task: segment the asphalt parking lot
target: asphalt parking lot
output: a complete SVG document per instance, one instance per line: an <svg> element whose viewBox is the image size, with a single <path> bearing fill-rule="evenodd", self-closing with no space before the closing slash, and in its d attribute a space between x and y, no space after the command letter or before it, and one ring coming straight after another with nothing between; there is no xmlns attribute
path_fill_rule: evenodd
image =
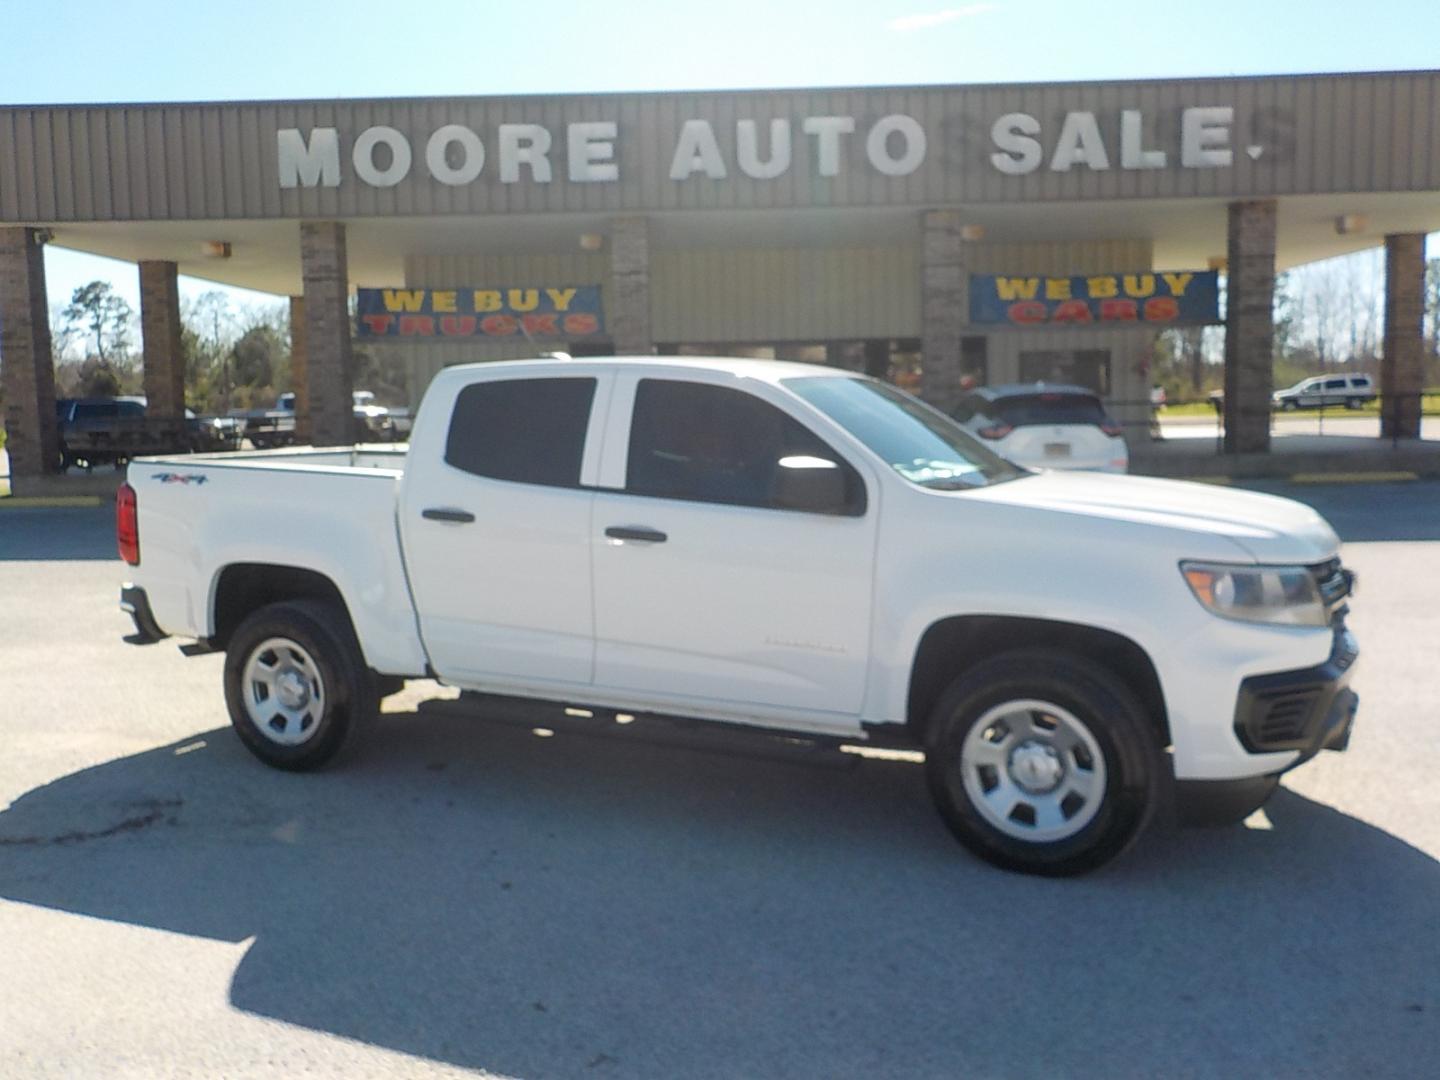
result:
<svg viewBox="0 0 1440 1080"><path fill-rule="evenodd" d="M741 747L718 753L583 732L537 737L528 724L486 722L421 704L434 686L412 683L339 767L317 775L286 775L259 766L228 732L217 656L183 660L171 645L125 646L109 509L0 509L0 957L0 1076L194 1076L853 1077L1421 1076L1440 1072L1440 482L1272 489L1312 502L1332 519L1362 580L1351 623L1361 643L1359 725L1350 749L1299 769L1251 826L1206 832L1157 827L1127 859L1090 878L1054 882L1004 874L965 855L939 823L914 763Z"/></svg>

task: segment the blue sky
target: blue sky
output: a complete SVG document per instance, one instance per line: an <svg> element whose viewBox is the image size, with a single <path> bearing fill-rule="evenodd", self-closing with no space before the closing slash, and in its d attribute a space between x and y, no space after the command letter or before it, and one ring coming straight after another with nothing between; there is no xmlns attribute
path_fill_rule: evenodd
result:
<svg viewBox="0 0 1440 1080"><path fill-rule="evenodd" d="M1440 0L1374 0L1364 5L1337 0L1207 0L1203 2L1087 3L1082 0L834 0L830 4L745 0L698 4L675 0L438 3L251 1L242 5L64 0L64 21L49 3L11 4L6 11L0 104L597 92L725 88L1039 81L1431 68L1440 66ZM134 300L134 267L53 251L46 257L52 300L94 277L105 277ZM213 286L184 282L191 295Z"/></svg>

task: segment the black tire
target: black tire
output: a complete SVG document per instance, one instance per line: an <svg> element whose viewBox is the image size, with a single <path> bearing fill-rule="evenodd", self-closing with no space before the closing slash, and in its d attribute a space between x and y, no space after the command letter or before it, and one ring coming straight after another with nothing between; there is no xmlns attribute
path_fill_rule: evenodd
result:
<svg viewBox="0 0 1440 1080"><path fill-rule="evenodd" d="M1039 649L1010 652L986 659L956 679L938 700L926 732L926 770L931 794L943 819L957 839L978 856L1004 869L1047 876L1069 876L1088 872L1119 856L1133 844L1154 814L1160 799L1164 762L1156 731L1137 699L1122 682L1094 662L1060 650ZM1032 795L1015 773L1017 748L1047 756L1043 767L1062 770L1048 791ZM1004 709L1019 702L1040 702L1052 706L1062 732L1070 732L1073 722L1092 738L1069 749L1045 748L1043 724L1056 721L1045 709ZM1045 813L1062 815L1054 831L1076 830L1057 839L1026 839L1022 834L1044 826L1037 818ZM971 759L972 747L990 748L1005 760L1005 774ZM1005 729L1015 715L1034 727L1034 737L1020 741ZM1084 806L1065 812L1078 796L1070 786L1086 776L1091 796L1080 799ZM1008 797L1013 792L1018 800L1003 821L996 810ZM1087 746L1099 751L1099 767ZM990 714L983 732L977 727ZM994 791L996 804L985 803Z"/></svg>
<svg viewBox="0 0 1440 1080"><path fill-rule="evenodd" d="M317 769L336 757L355 728L376 714L378 701L374 675L366 666L347 616L335 605L320 600L299 600L269 605L249 615L235 631L228 642L224 674L225 697L232 723L243 744L260 760L276 768L297 771ZM254 674L273 671L276 679L289 678L291 684L276 689L276 717L264 727L255 714L264 712L271 694L264 678L247 678L247 668ZM278 694L297 685L301 703L289 709ZM274 647L275 642L289 643L290 648Z"/></svg>
<svg viewBox="0 0 1440 1080"><path fill-rule="evenodd" d="M1287 412L1292 412L1297 410L1298 406L1297 402L1293 399L1285 399L1282 404L1282 409Z"/></svg>
<svg viewBox="0 0 1440 1080"><path fill-rule="evenodd" d="M1345 404L1348 409L1357 410L1363 408L1364 400L1360 398L1347 398Z"/></svg>

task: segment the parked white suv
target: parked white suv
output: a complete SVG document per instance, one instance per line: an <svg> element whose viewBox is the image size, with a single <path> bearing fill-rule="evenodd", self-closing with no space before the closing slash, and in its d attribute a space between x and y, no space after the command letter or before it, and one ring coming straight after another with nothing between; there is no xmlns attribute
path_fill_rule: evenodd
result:
<svg viewBox="0 0 1440 1080"><path fill-rule="evenodd" d="M1121 426L1109 416L1096 393L1080 386L1035 383L983 387L964 396L951 415L967 430L985 440L1001 455L1028 468L1083 469L1122 473L1128 470L1128 453Z"/></svg>
<svg viewBox="0 0 1440 1080"><path fill-rule="evenodd" d="M1275 392L1272 396L1273 405L1277 409L1292 411L1302 408L1315 408L1343 406L1352 409L1357 409L1377 396L1372 379L1367 375L1331 375L1308 378L1287 389Z"/></svg>

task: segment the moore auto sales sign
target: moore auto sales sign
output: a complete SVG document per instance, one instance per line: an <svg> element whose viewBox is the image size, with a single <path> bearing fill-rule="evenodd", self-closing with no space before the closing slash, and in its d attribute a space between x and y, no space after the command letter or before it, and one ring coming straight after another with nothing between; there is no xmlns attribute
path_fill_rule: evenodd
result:
<svg viewBox="0 0 1440 1080"><path fill-rule="evenodd" d="M338 127L279 128L275 135L280 188L338 188L350 178L372 188L392 188L408 178L423 177L441 186L460 187L487 178L503 184L608 184L621 182L626 132L616 120L588 120L553 124L501 122L483 130L455 122L408 134L390 125L370 125L347 139ZM789 175L801 158L815 177L835 177L852 164L883 177L906 177L923 167L938 137L914 116L898 112L863 121L847 114L739 118L731 124L697 118L683 119L652 168L662 168L670 181L776 180ZM1225 169L1235 163L1235 108L1225 105L1195 105L1167 115L1163 124L1139 109L1069 111L1050 125L1026 111L1002 113L987 123L981 155L987 167L1007 177L1039 173ZM1261 129L1272 145L1284 145L1290 137L1286 119L1272 116L1249 126L1252 141ZM1239 149L1257 161L1268 144L1251 142Z"/></svg>

